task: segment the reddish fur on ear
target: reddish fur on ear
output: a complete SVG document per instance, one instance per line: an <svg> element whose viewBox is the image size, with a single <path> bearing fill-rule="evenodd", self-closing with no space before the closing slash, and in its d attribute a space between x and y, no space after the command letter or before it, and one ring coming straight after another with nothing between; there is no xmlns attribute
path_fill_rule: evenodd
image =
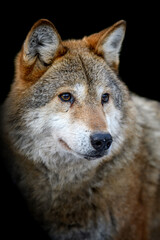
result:
<svg viewBox="0 0 160 240"><path fill-rule="evenodd" d="M17 75L19 71L20 78L26 81L33 82L40 78L49 67L55 58L65 54L66 50L66 48L62 45L62 41L61 38L53 24L48 20L44 19L41 19L35 23L28 34L21 50L16 59L16 65Z"/></svg>
<svg viewBox="0 0 160 240"><path fill-rule="evenodd" d="M87 37L84 37L84 39L87 43L90 49L94 51L96 51L97 45L99 41L104 35L107 31L108 29L109 28L105 29L97 33L95 33Z"/></svg>
<svg viewBox="0 0 160 240"><path fill-rule="evenodd" d="M84 41L88 43L87 44L91 50L92 50L97 54L104 57L106 61L112 69L116 72L118 72L119 60L119 54L122 42L123 42L124 35L126 26L126 22L123 20L121 20L110 27L103 30L98 33L96 33L84 38Z"/></svg>
<svg viewBox="0 0 160 240"><path fill-rule="evenodd" d="M34 64L28 64L28 62L25 62L23 58L23 48L22 51L17 55L16 60L16 70L17 80L22 80L29 84L36 82L47 70L49 66L44 66L39 63L36 60L32 63Z"/></svg>

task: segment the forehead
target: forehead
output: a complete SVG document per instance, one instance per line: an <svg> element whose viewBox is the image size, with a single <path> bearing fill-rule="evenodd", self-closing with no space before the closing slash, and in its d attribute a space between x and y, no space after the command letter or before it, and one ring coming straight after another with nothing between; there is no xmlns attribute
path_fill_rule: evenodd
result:
<svg viewBox="0 0 160 240"><path fill-rule="evenodd" d="M57 87L62 87L62 86L78 84L78 86L82 85L86 85L92 87L93 89L94 85L96 85L101 82L106 84L107 80L107 79L111 78L111 72L109 68L104 61L104 60L97 56L97 57L92 53L79 52L75 52L71 54L66 54L62 59L58 59L51 67L44 77L49 80L53 82Z"/></svg>
<svg viewBox="0 0 160 240"><path fill-rule="evenodd" d="M95 54L91 52L91 53L80 51L74 51L73 53L69 53L62 57L63 58L56 59L52 66L48 70L37 82L30 90L30 96L28 96L29 105L35 108L43 106L53 99L53 97L57 95L62 88L68 91L73 87L78 91L83 94L87 88L87 94L94 96L97 92L102 92L104 87L112 88L111 85L115 85L116 81L116 77L101 57L95 56Z"/></svg>

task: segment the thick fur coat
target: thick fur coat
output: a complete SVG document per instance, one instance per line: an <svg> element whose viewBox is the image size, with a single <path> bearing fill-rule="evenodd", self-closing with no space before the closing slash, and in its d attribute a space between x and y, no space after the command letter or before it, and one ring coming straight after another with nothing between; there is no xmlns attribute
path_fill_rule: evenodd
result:
<svg viewBox="0 0 160 240"><path fill-rule="evenodd" d="M131 93L118 76L119 54L124 36L126 25L124 21L119 21L112 26L100 32L79 40L62 41L56 29L50 21L43 19L34 24L16 58L15 78L8 96L2 108L1 120L2 132L6 164L14 180L24 196L34 217L48 233L52 240L160 240L160 103L142 98Z"/></svg>

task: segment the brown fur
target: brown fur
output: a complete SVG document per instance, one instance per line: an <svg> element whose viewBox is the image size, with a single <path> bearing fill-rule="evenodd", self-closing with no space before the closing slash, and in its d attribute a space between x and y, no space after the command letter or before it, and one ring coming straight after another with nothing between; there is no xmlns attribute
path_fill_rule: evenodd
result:
<svg viewBox="0 0 160 240"><path fill-rule="evenodd" d="M15 79L8 97L3 105L2 114L2 132L4 144L6 161L14 180L24 196L33 215L48 232L52 239L65 240L80 240L84 239L107 240L158 240L160 236L160 154L159 146L160 136L160 104L154 101L144 99L130 93L124 83L118 79L117 75L119 63L118 50L109 56L107 41L113 38L118 42L111 44L110 49L119 47L123 39L119 39L119 34L123 34L126 25L124 21L119 22L101 32L79 40L62 41L53 24L44 19L37 22L32 28L27 37L21 50L16 59L16 70ZM79 146L85 149L87 141L85 136L97 132L106 132L110 130L113 134L113 149L99 159L88 160L73 153L74 137L76 142L77 150ZM65 92L70 92L76 96L72 104L60 100L59 95ZM100 96L106 92L110 94L109 103L102 107ZM61 130L67 138L58 135ZM58 142L55 147L56 151L52 154L56 140ZM40 44L30 41L39 40ZM80 138L84 132L84 141ZM57 119L51 118L58 115ZM112 35L118 31L117 35Z"/></svg>

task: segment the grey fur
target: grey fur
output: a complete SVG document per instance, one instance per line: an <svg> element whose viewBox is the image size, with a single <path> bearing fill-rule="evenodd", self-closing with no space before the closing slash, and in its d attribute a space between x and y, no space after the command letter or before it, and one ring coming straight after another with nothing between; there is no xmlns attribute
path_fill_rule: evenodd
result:
<svg viewBox="0 0 160 240"><path fill-rule="evenodd" d="M3 139L6 151L6 160L13 178L27 200L29 206L35 218L48 232L52 240L139 240L159 240L160 232L160 200L159 187L160 165L160 104L131 94L123 82L118 78L116 69L118 61L118 54L121 46L114 43L114 31L111 37L112 43L104 46L114 51L105 56L100 52L93 51L93 44L91 48L87 40L72 40L61 43L63 47L68 50L55 57L53 56L58 49L60 39L55 29L41 21L41 26L33 30L25 42L24 48L17 58L15 79L10 92L3 106L1 121ZM96 132L109 132L113 139L112 146L102 157L86 160L85 155L95 152L90 140L91 134ZM74 103L60 101L59 94L64 92L70 92L74 97ZM122 27L116 34L120 34L119 43L123 40L124 30L124 21L115 24L112 30ZM109 102L103 105L101 99L103 93L109 93ZM47 66L39 64L39 60L51 65ZM34 59L24 58L27 51L30 58L39 57ZM100 50L105 51L99 43ZM96 39L94 34L93 43Z"/></svg>
<svg viewBox="0 0 160 240"><path fill-rule="evenodd" d="M42 63L46 64L50 64L50 62L53 58L53 57L57 50L59 42L59 40L55 31L51 26L46 25L42 25L42 26L37 27L33 32L30 37L27 45L28 50L27 55L29 58L34 58L35 56L39 56L38 57Z"/></svg>

